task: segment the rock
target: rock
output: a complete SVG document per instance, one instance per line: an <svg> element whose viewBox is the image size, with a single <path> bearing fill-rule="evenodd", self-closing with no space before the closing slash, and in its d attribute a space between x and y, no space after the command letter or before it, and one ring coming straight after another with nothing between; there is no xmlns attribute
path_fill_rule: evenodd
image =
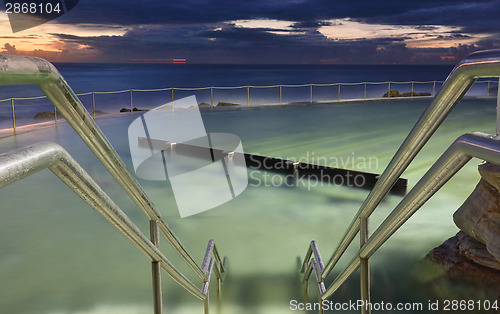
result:
<svg viewBox="0 0 500 314"><path fill-rule="evenodd" d="M431 93L429 92L423 92L419 93L415 93L415 96L431 96Z"/></svg>
<svg viewBox="0 0 500 314"><path fill-rule="evenodd" d="M394 90L390 90L389 92L384 94L382 97L387 97L385 98L389 97L389 98L395 97L399 97L401 96L399 92L400 91ZM389 96L388 95L389 93Z"/></svg>
<svg viewBox="0 0 500 314"><path fill-rule="evenodd" d="M416 96L416 93L412 92L405 92L401 94L400 93L400 97L411 97Z"/></svg>
<svg viewBox="0 0 500 314"><path fill-rule="evenodd" d="M447 240L440 246L434 249L427 255L418 271L418 276L423 278L421 281L433 295L443 300L458 299L500 299L500 194L499 190L500 184L500 166L488 163L483 163L478 167L482 178L475 189L459 209L453 214L454 222L461 230L457 235Z"/></svg>
<svg viewBox="0 0 500 314"><path fill-rule="evenodd" d="M203 102L199 104L198 107L211 107L211 105L207 103Z"/></svg>
<svg viewBox="0 0 500 314"><path fill-rule="evenodd" d="M500 166L486 163L479 166L479 171L482 178L472 193L458 210L454 213L453 218L456 225L465 233L476 240L485 245L487 251L496 258L497 262L500 262L500 194L498 188L500 185Z"/></svg>
<svg viewBox="0 0 500 314"><path fill-rule="evenodd" d="M463 232L459 232L457 235L449 239L439 246L431 251L414 271L413 274L416 277L420 284L425 286L425 290L429 291L433 297L437 297L441 300L464 299L498 299L500 296L500 271L492 268L483 266L470 259L466 255L473 255L476 260L478 256L483 256L483 263L486 259L495 263L495 259L486 250L484 244L477 241Z"/></svg>
<svg viewBox="0 0 500 314"><path fill-rule="evenodd" d="M395 97L410 97L427 96L431 96L431 93L427 92L423 92L419 93L415 92L405 92L401 94L400 94L398 90L390 90L389 92L389 96L390 98ZM386 93L381 97L387 98L388 93Z"/></svg>
<svg viewBox="0 0 500 314"><path fill-rule="evenodd" d="M218 107L223 106L239 106L239 104L226 102L218 102L216 106Z"/></svg>
<svg viewBox="0 0 500 314"><path fill-rule="evenodd" d="M44 112L40 112L36 114L33 118L34 119L55 119L55 116L54 111L46 111Z"/></svg>
<svg viewBox="0 0 500 314"><path fill-rule="evenodd" d="M496 191L500 191L500 166L490 163L484 163L478 166L481 177L498 190Z"/></svg>
<svg viewBox="0 0 500 314"><path fill-rule="evenodd" d="M488 267L482 266L467 256L474 256L477 261L481 260L476 256L481 256L483 261L487 264L490 263L495 263L500 266L496 259L487 252L484 245L461 231L457 235L444 242L444 243L427 254L426 259L442 267L444 271L453 276L462 276L466 279L470 279L474 278L489 281L493 279L500 281L500 273L499 268L492 269Z"/></svg>
<svg viewBox="0 0 500 314"><path fill-rule="evenodd" d="M483 266L495 269L500 270L500 262L493 256L489 253L484 244L471 237L462 231L460 231L456 236L458 240L458 253L465 258Z"/></svg>
<svg viewBox="0 0 500 314"><path fill-rule="evenodd" d="M133 112L140 111L150 111L147 109L139 109L135 107L133 107L132 111L135 111ZM120 109L120 112L131 112L131 110L128 108L124 108Z"/></svg>
<svg viewBox="0 0 500 314"><path fill-rule="evenodd" d="M416 92L405 92L400 95L400 97L412 97L427 96L431 96L431 93L425 92L418 93Z"/></svg>
<svg viewBox="0 0 500 314"><path fill-rule="evenodd" d="M36 114L33 118L34 119L55 119L54 111L46 111L44 112L40 112ZM95 115L100 115L107 114L107 112L99 111L101 110L96 110L95 113ZM90 113L92 113L91 111ZM130 113L130 110L129 111Z"/></svg>

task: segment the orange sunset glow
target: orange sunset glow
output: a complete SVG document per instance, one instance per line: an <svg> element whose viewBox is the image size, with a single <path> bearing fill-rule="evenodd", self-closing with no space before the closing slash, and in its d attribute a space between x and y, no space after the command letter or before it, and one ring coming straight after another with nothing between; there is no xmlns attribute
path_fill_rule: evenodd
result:
<svg viewBox="0 0 500 314"><path fill-rule="evenodd" d="M89 61L95 60L99 55L99 51L89 46L62 40L54 34L64 34L78 36L121 36L126 33L126 29L120 26L116 26L92 24L60 24L55 21L53 21L19 32L13 34L11 28L7 14L0 12L0 45L3 49L3 53L11 54L28 55L42 57L54 62Z"/></svg>

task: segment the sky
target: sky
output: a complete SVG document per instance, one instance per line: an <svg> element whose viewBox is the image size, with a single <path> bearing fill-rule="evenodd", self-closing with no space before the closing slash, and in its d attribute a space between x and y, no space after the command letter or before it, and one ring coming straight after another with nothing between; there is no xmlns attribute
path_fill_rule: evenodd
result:
<svg viewBox="0 0 500 314"><path fill-rule="evenodd" d="M39 56L54 62L99 62L166 63L185 59L187 63L201 64L454 64L470 52L486 49L500 49L500 0L421 0L417 1L379 0L344 1L330 0L223 0L219 1L187 0L176 1L166 0L81 0L72 10L49 22L23 31L13 33L4 7L0 13L0 47L2 53Z"/></svg>

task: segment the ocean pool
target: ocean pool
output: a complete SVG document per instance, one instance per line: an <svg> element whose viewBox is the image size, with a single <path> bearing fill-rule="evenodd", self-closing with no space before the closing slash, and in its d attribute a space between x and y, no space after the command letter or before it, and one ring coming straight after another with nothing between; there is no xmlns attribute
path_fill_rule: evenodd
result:
<svg viewBox="0 0 500 314"><path fill-rule="evenodd" d="M47 169L28 178L1 189L0 250L0 313L152 313L150 262L74 194ZM239 197L214 209L189 218L180 219L169 182L139 181L169 224L196 260L201 263L207 242L210 238L214 238L221 254L228 257L228 278L223 288L222 313L290 313L289 301L301 298L301 287L298 282L297 257L303 257L310 241L316 239L325 260L333 251L369 191L345 187L317 184L296 188L257 180L264 174L249 169L249 186ZM431 99L410 99L312 105L202 111L202 115L207 131L232 133L239 136L246 152L327 164L343 162L349 169L381 173L428 104ZM473 160L399 230L372 258L372 299L387 302L408 302L432 297L419 287L411 273L426 253L459 231L452 222L452 213L460 206L479 180L477 169L478 160ZM0 141L0 152L6 152L41 141L55 141L67 150L145 233L149 228L147 220L68 125L63 122L56 126L5 138ZM461 134L472 131L495 132L495 99L468 98L463 99L404 174L410 189L445 149ZM96 121L127 165L132 170L127 134L128 126L136 116L125 115ZM164 299L166 311L174 313L202 313L202 304L164 275ZM370 221L372 231L402 198L390 194L381 204ZM358 299L359 287L355 277L333 297L337 300ZM167 257L185 273L192 274L162 240ZM346 265L356 248L352 247L339 266ZM316 290L315 285L310 286L312 296Z"/></svg>

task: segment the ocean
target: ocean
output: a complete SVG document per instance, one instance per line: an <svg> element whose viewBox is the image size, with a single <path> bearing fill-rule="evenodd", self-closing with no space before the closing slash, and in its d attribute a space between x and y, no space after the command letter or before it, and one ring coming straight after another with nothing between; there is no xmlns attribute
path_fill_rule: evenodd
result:
<svg viewBox="0 0 500 314"><path fill-rule="evenodd" d="M130 108L130 95L126 90L135 89L188 88L254 86L377 82L396 81L400 82L421 81L443 81L452 69L450 65L425 65L421 66L407 65L203 65L181 64L102 64L63 63L55 65L71 87L76 93L126 91L118 94L95 94L94 98L96 110L114 114L122 108ZM244 88L229 90L216 90L210 96L210 90L190 91L175 90L175 99L195 95L198 101L215 105L219 102L230 102L242 105L260 105L292 102L325 101L364 97L363 85L353 86L344 85L339 96L338 86L314 87L312 98L309 87L283 88L281 100L279 88L253 88L248 91ZM14 99L16 126L34 123L33 117L39 112L54 110L52 106L46 99L26 100ZM159 92L133 92L133 106L140 108L152 108L166 103L172 100L171 90ZM44 96L36 86L0 86L0 99ZM0 128L12 127L12 114L11 101L0 102ZM381 97L388 89L388 84L374 84L367 87L366 97ZM415 91L432 92L432 83L415 84ZM79 97L89 111L93 110L92 95ZM411 83L402 84L393 84L391 89L410 91Z"/></svg>
<svg viewBox="0 0 500 314"><path fill-rule="evenodd" d="M129 89L141 89L175 87L185 88L194 87L293 84L328 83L344 82L348 83L370 81L376 82L387 81L417 81L444 80L454 66L446 65L425 65L421 66L409 65L202 65L180 64L78 64L67 63L55 65L77 93L92 91L99 91Z"/></svg>

